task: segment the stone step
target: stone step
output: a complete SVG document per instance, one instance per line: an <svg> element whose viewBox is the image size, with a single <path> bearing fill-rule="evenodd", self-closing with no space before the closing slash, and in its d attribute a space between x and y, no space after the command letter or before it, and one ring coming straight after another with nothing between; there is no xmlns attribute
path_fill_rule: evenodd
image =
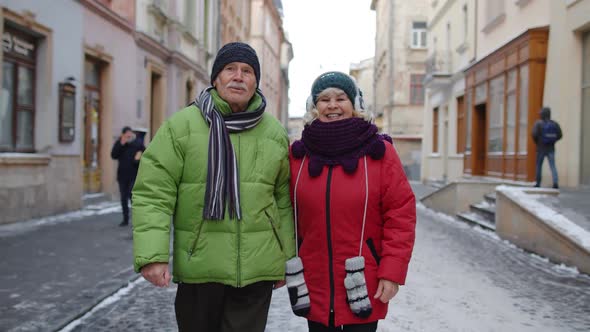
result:
<svg viewBox="0 0 590 332"><path fill-rule="evenodd" d="M457 216L460 220L465 221L469 223L483 227L485 229L491 230L495 231L496 228L494 223L490 222L490 221L483 218L479 215L475 213L469 212L462 212L457 214Z"/></svg>
<svg viewBox="0 0 590 332"><path fill-rule="evenodd" d="M496 195L495 191L484 195L485 201L486 201L491 204L495 204L496 202Z"/></svg>
<svg viewBox="0 0 590 332"><path fill-rule="evenodd" d="M482 201L482 202L475 204L470 205L470 209L473 213L481 215L484 219L486 219L490 222L495 223L495 215L496 209L495 204L491 204L486 201Z"/></svg>

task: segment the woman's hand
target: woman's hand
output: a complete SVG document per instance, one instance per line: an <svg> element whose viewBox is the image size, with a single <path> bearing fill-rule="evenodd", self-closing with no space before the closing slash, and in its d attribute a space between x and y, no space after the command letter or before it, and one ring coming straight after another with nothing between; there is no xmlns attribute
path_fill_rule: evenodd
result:
<svg viewBox="0 0 590 332"><path fill-rule="evenodd" d="M377 291L374 298L379 300L384 303L388 303L397 293L399 289L399 285L397 283L384 279L380 279Z"/></svg>

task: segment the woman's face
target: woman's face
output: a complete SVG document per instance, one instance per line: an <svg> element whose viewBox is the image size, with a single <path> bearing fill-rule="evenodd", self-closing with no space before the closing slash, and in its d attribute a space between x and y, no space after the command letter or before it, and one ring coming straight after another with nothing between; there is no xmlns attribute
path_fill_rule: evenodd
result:
<svg viewBox="0 0 590 332"><path fill-rule="evenodd" d="M316 108L318 112L318 119L322 122L329 122L347 119L353 117L354 106L344 91L336 88L333 88L328 91L321 93L316 102Z"/></svg>

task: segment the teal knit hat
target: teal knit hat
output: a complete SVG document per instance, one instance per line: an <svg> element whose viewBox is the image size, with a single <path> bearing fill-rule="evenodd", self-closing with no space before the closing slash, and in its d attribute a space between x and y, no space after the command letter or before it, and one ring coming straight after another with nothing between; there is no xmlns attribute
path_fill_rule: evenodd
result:
<svg viewBox="0 0 590 332"><path fill-rule="evenodd" d="M352 77L342 72L333 71L321 74L314 82L311 89L311 95L308 101L308 108L313 105L309 103L315 105L321 92L328 88L337 88L345 92L354 107L358 112L365 108L362 102L362 93L359 89L356 83Z"/></svg>

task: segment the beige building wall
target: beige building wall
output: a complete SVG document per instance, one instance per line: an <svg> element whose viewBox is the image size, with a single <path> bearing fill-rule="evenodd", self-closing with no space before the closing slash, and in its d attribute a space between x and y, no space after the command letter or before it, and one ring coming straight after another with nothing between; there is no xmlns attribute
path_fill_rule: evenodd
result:
<svg viewBox="0 0 590 332"><path fill-rule="evenodd" d="M259 58L261 69L261 77L259 86L267 100L267 104L266 111L280 120L281 114L281 47L285 38L282 26L282 19L276 6L271 0L252 0L251 15L250 45L256 50Z"/></svg>
<svg viewBox="0 0 590 332"><path fill-rule="evenodd" d="M424 0L408 1L397 1L373 0L370 7L376 11L376 44L374 77L376 90L374 103L376 112L383 114L383 131L391 135L410 179L419 179L422 148L421 144L423 129L423 102L413 103L411 99L411 82L412 75L424 75L427 52L426 44L412 45L413 38L412 29L415 23L424 24L424 29L427 21L431 1Z"/></svg>
<svg viewBox="0 0 590 332"><path fill-rule="evenodd" d="M586 50L584 51L584 38L589 39L588 35L590 30L590 0L579 1L550 1L548 8L551 17L547 65L543 103L552 108L552 118L559 122L564 134L563 138L556 146L556 164L560 179L560 185L573 187L581 184L590 185L590 68L590 41L586 40ZM543 177L547 182L550 178L550 173L548 168L545 164ZM586 75L583 74L584 63L586 67Z"/></svg>
<svg viewBox="0 0 590 332"><path fill-rule="evenodd" d="M373 103L374 101L374 63L373 58L369 58L361 61L362 62L351 64L349 70L349 74L355 78L360 89L362 91L365 109L366 111L371 112L375 117L375 112Z"/></svg>
<svg viewBox="0 0 590 332"><path fill-rule="evenodd" d="M550 2L557 2L563 4L565 1L543 0L479 0L477 3L477 22L476 26L477 34L477 60L484 58L497 49L529 29L536 27L548 26L550 22Z"/></svg>
<svg viewBox="0 0 590 332"><path fill-rule="evenodd" d="M425 83L426 97L423 114L424 118L424 129L422 149L422 155L423 159L421 176L422 180L433 180L454 181L463 175L463 151L458 151L458 99L465 95L465 80L463 71L475 57L475 38L476 0L447 0L431 2L431 14L428 21L428 54ZM439 109L437 147L432 146L435 141L433 137L433 111L435 107Z"/></svg>
<svg viewBox="0 0 590 332"><path fill-rule="evenodd" d="M252 0L221 0L221 5L220 9L221 17L221 44L223 45L232 42L239 41L248 42L250 34L251 4Z"/></svg>
<svg viewBox="0 0 590 332"><path fill-rule="evenodd" d="M289 68L290 62L294 57L292 44L288 40L286 37L281 46L281 75L280 98L280 103L279 120L283 125L286 129L288 127L289 117L288 111L289 107L289 102L288 91L290 87L289 74Z"/></svg>

